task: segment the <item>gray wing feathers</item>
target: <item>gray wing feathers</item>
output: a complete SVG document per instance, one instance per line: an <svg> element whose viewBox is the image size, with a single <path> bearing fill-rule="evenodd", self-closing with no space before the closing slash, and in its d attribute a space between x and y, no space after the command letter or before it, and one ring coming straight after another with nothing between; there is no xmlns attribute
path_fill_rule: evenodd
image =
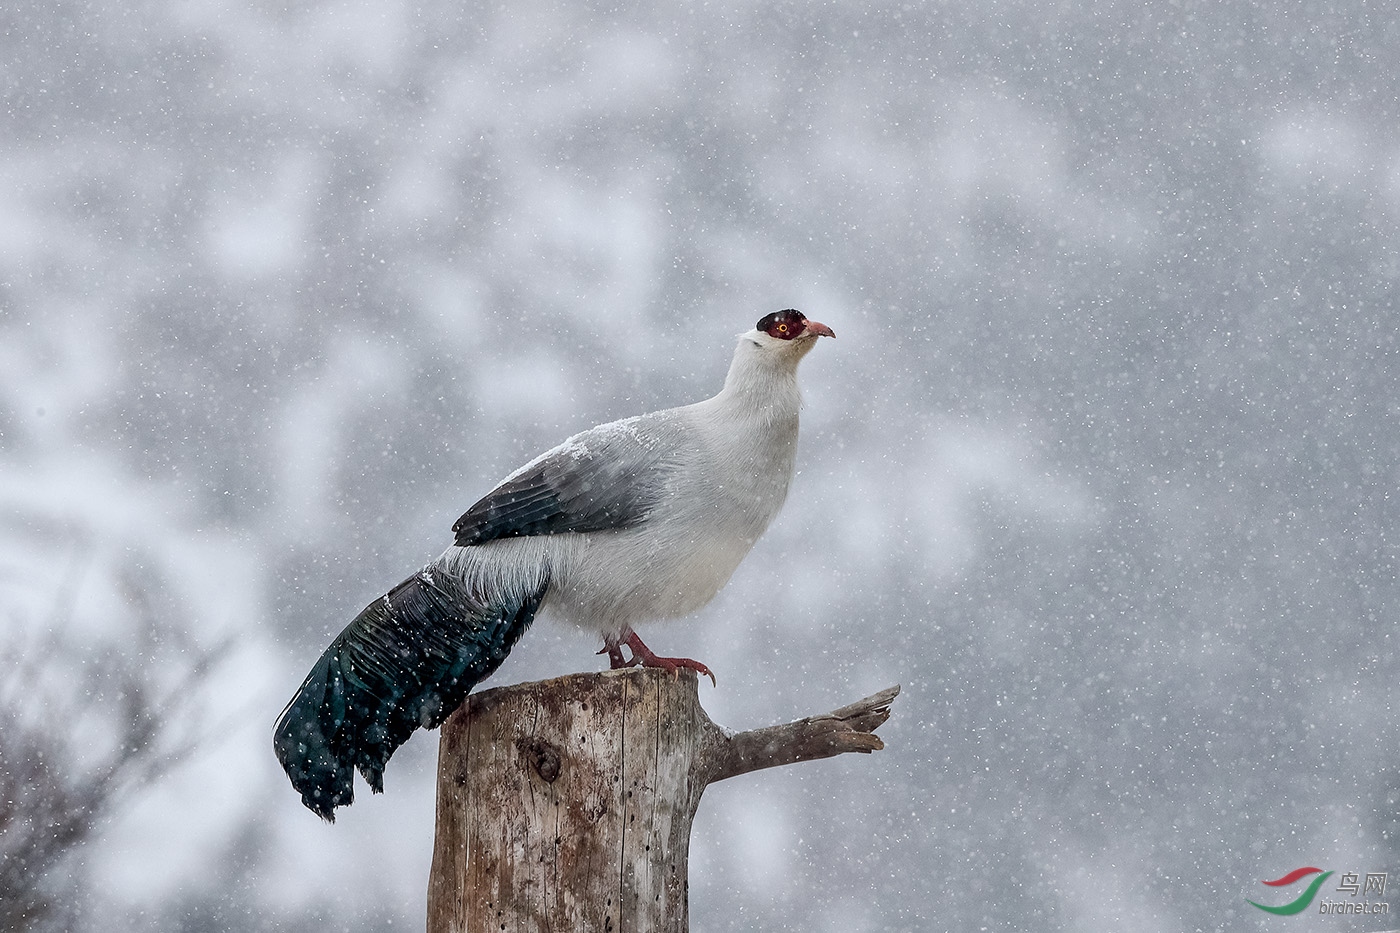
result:
<svg viewBox="0 0 1400 933"><path fill-rule="evenodd" d="M672 464L662 456L651 415L600 426L569 439L508 478L465 512L453 526L457 546L469 546L500 538L594 531L631 527L641 522L664 493Z"/></svg>

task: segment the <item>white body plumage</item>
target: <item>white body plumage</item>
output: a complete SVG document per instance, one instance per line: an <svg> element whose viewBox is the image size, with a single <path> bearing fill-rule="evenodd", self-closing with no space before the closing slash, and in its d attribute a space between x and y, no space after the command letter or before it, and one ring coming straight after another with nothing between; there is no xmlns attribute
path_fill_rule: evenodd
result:
<svg viewBox="0 0 1400 933"><path fill-rule="evenodd" d="M586 452L616 459L621 482L661 482L660 493L642 521L629 527L497 539L469 546L448 548L431 567L466 581L478 593L530 591L545 577L551 582L542 608L561 620L613 637L643 622L687 615L711 601L782 508L794 470L801 402L796 377L797 365L816 339L781 340L755 330L741 336L722 391L706 401L601 425L571 438L502 481L503 486L541 462ZM627 457L636 459L640 468L634 473L627 466ZM662 450L660 469L649 463Z"/></svg>

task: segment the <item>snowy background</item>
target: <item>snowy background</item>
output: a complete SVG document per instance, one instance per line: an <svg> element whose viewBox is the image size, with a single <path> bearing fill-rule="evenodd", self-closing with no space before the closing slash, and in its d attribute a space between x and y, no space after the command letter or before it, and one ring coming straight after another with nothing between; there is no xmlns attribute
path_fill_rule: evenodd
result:
<svg viewBox="0 0 1400 933"><path fill-rule="evenodd" d="M1285 899L1257 882L1302 865L1400 876L1399 634L1400 372L1395 293L1400 264L1400 19L1380 4L937 2L580 4L18 0L0 9L4 104L0 151L0 613L6 664L38 654L54 668L41 691L9 674L8 716L38 723L92 670L122 657L173 683L185 657L228 643L200 689L179 688L175 712L203 737L196 752L161 780L130 795L53 876L77 930L421 930L431 843L436 736L419 734L391 762L384 797L363 796L330 828L302 809L269 751L272 720L325 644L363 605L446 546L452 521L501 475L578 428L714 393L739 333L767 312L792 305L836 329L807 360L800 472L786 511L719 599L694 619L651 630L653 648L703 658L720 677L700 698L716 721L742 729L818 712L900 682L885 751L739 778L706 793L692 848L692 930L1272 930L1285 923L1244 903ZM541 620L492 683L599 668L592 640ZM98 750L104 728L56 717L59 736Z"/></svg>

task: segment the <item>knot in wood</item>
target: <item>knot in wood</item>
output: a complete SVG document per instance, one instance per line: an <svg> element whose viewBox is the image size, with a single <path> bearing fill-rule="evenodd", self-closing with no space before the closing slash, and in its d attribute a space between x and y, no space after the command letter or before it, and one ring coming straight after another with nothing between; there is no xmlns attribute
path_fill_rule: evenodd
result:
<svg viewBox="0 0 1400 933"><path fill-rule="evenodd" d="M517 745L522 754L529 762L539 776L547 783L553 783L559 776L561 769L561 756L559 750L551 744L541 739L527 737L519 740Z"/></svg>

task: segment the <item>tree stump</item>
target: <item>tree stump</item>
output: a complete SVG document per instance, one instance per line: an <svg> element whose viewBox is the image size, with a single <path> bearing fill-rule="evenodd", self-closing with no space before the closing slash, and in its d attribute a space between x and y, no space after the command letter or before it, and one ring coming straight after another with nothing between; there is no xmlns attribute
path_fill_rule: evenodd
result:
<svg viewBox="0 0 1400 933"><path fill-rule="evenodd" d="M636 668L578 675L493 689L472 695L441 727L436 834L428 897L428 933L591 931L602 933L684 933L688 928L688 851L692 820L707 784L761 768L884 748L873 730L887 720L897 686L827 714L734 735L714 724L699 705L695 675Z"/></svg>

